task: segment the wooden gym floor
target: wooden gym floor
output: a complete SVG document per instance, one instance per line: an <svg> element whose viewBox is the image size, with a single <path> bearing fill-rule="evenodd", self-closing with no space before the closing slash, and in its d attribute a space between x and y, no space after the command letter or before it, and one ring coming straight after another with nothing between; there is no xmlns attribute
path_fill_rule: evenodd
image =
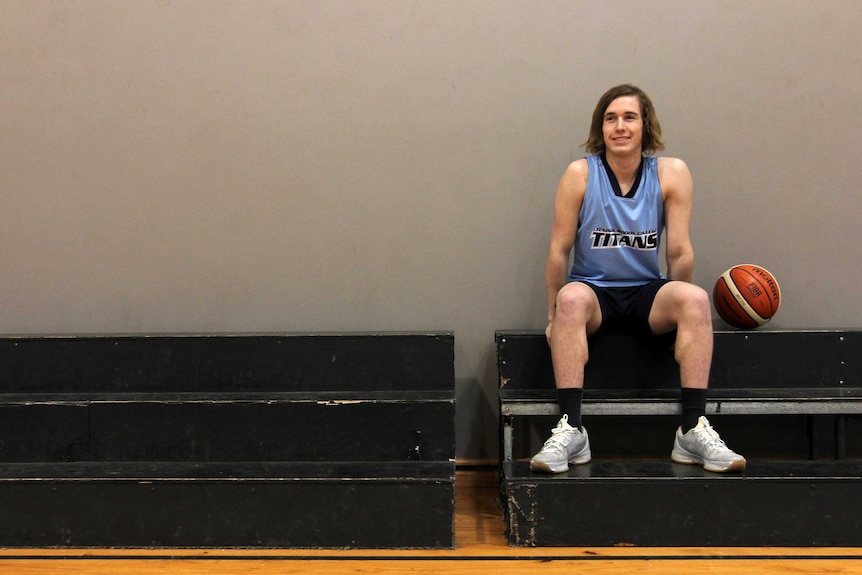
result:
<svg viewBox="0 0 862 575"><path fill-rule="evenodd" d="M456 550L290 550L256 549L252 550L146 549L0 549L0 575L45 575L79 573L112 575L189 574L284 574L288 573L343 574L423 574L447 575L540 573L544 575L572 575L577 573L702 574L728 573L767 574L862 573L862 541L859 548L513 548L506 544L503 520L498 501L497 474L495 469L467 468L456 473Z"/></svg>

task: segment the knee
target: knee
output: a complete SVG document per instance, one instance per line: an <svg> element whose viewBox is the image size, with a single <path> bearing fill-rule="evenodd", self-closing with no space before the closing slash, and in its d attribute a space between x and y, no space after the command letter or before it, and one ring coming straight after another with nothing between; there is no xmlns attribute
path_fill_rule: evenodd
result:
<svg viewBox="0 0 862 575"><path fill-rule="evenodd" d="M595 294L590 288L581 284L571 283L561 289L557 296L556 305L556 318L563 318L571 320L581 320L585 322L589 319L597 302Z"/></svg>
<svg viewBox="0 0 862 575"><path fill-rule="evenodd" d="M702 288L693 284L689 284L689 289L687 289L681 307L683 313L693 320L705 323L711 323L711 301L708 293Z"/></svg>

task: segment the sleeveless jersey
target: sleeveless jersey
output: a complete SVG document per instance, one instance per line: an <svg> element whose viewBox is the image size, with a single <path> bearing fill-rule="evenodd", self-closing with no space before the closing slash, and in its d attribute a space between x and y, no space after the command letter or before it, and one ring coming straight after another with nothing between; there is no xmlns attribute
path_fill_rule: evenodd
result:
<svg viewBox="0 0 862 575"><path fill-rule="evenodd" d="M631 196L625 197L615 194L612 178L600 156L588 156L588 177L575 240L575 254L568 281L587 281L602 287L627 287L641 285L662 277L659 265L659 246L664 227L663 197L657 173L657 158L645 156L642 161L642 173Z"/></svg>

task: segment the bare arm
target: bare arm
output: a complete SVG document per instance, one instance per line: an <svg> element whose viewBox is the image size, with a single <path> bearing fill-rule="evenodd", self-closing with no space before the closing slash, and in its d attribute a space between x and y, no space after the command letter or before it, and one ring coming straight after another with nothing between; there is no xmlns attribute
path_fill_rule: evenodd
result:
<svg viewBox="0 0 862 575"><path fill-rule="evenodd" d="M667 242L666 257L668 279L691 282L693 276L694 252L690 237L690 226L692 210L693 181L687 165L681 160L674 158L659 158L658 173L664 197Z"/></svg>
<svg viewBox="0 0 862 575"><path fill-rule="evenodd" d="M555 315L557 294L565 283L568 271L568 263L578 225L578 219L586 187L588 168L586 160L578 160L569 165L559 182L556 194L554 213L554 219L546 265L546 278L548 309L548 323L552 323Z"/></svg>

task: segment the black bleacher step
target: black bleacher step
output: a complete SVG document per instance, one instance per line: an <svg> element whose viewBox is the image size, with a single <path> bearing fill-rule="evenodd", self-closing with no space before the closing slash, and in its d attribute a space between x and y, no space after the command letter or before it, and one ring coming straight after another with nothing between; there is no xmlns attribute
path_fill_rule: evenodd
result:
<svg viewBox="0 0 862 575"><path fill-rule="evenodd" d="M352 548L450 548L454 546L453 504L455 467L453 462L376 462L204 463L173 462L89 463L0 463L0 506L5 517L15 517L16 521L0 521L0 546L15 547L217 547Z"/></svg>
<svg viewBox="0 0 862 575"><path fill-rule="evenodd" d="M763 388L858 388L862 384L858 367L859 352L862 347L862 331L832 330L795 330L791 331L715 331L714 336L714 351L709 387L712 393L719 389L741 387L746 389ZM631 336L613 334L592 340L589 359L585 367L585 389L675 389L679 387L679 370L670 349L660 349ZM498 366L501 389L554 389L554 378L549 348L543 330L498 330L495 335L498 351Z"/></svg>
<svg viewBox="0 0 862 575"><path fill-rule="evenodd" d="M5 393L180 392L317 391L452 390L454 382L454 337L452 333L383 332L375 333L203 334L182 335L0 336L0 388Z"/></svg>
<svg viewBox="0 0 862 575"><path fill-rule="evenodd" d="M795 400L805 400L809 401L850 399L855 400L862 398L862 388L824 387L813 389L771 387L755 389L708 389L708 398L712 401L730 402L739 401L772 401L791 402ZM636 401L655 402L670 401L679 403L680 399L679 389L627 389L613 390L584 388L584 402L625 402ZM556 389L524 389L514 390L500 389L499 394L504 401L515 403L557 402L558 394Z"/></svg>
<svg viewBox="0 0 862 575"><path fill-rule="evenodd" d="M23 398L18 404L8 396L0 399L0 461L38 461L93 460L238 461L449 460L455 452L454 420L455 402L451 392L379 392L375 394L321 393L243 395L239 394L130 394L90 397L71 394L65 401L53 396Z"/></svg>
<svg viewBox="0 0 862 575"><path fill-rule="evenodd" d="M320 390L311 390L287 392L265 391L236 392L224 391L211 392L203 391L181 392L85 392L45 393L0 393L0 405L82 405L96 403L122 403L131 402L164 403L290 403L308 402L317 403L380 402L441 401L452 400L452 390L433 390L338 391Z"/></svg>
<svg viewBox="0 0 862 575"><path fill-rule="evenodd" d="M552 475L530 472L528 461L505 462L502 466L502 487L509 545L515 546L804 546L858 546L862 540L862 461L750 461L744 473L721 474L708 472L697 466L675 464L669 460L637 461L595 460L589 464L571 467L567 473Z"/></svg>

